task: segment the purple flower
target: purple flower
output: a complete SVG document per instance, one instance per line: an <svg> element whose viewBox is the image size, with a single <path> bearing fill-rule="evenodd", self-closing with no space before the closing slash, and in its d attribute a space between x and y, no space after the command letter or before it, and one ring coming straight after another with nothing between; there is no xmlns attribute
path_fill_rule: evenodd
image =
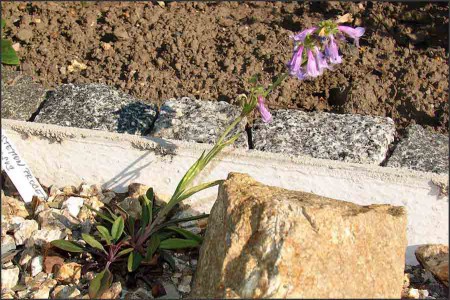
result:
<svg viewBox="0 0 450 300"><path fill-rule="evenodd" d="M329 69L330 68L324 56L317 46L314 47L314 52L316 57L317 65L320 73L322 74L325 69Z"/></svg>
<svg viewBox="0 0 450 300"><path fill-rule="evenodd" d="M260 113L263 122L268 123L272 120L272 118L271 114L264 104L264 99L262 96L258 96L258 100L257 107Z"/></svg>
<svg viewBox="0 0 450 300"><path fill-rule="evenodd" d="M314 32L317 28L318 27L311 27L313 28L306 29L297 34L293 36L293 39L296 41L303 42L308 35Z"/></svg>
<svg viewBox="0 0 450 300"><path fill-rule="evenodd" d="M295 75L300 71L302 62L302 55L304 47L302 44L299 48L295 50L291 60L288 65L290 72L291 75Z"/></svg>
<svg viewBox="0 0 450 300"><path fill-rule="evenodd" d="M352 38L353 38L356 45L357 46L359 46L359 38L364 34L365 30L365 28L361 27L351 28L353 27L345 26L338 26L338 30L339 30L347 35Z"/></svg>
<svg viewBox="0 0 450 300"><path fill-rule="evenodd" d="M339 57L338 46L334 40L334 39L333 35L330 35L329 37L329 41L326 45L325 43L325 55L329 60L331 64L337 64L342 62L342 59L340 55Z"/></svg>
<svg viewBox="0 0 450 300"><path fill-rule="evenodd" d="M306 72L306 76L310 77L314 77L313 78L318 76L322 74L321 73L318 68L317 62L315 57L310 49L308 49L307 52L308 59L307 63Z"/></svg>

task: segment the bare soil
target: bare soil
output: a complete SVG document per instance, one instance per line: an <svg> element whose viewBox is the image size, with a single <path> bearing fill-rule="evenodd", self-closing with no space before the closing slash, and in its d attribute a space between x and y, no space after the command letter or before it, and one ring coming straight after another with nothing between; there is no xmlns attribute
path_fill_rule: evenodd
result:
<svg viewBox="0 0 450 300"><path fill-rule="evenodd" d="M6 19L5 37L20 45L21 70L50 88L62 83L104 83L112 85L148 102L160 103L170 97L191 96L234 103L236 95L245 91L247 79L256 73L263 73L263 82L267 84L279 73L283 71L292 54L293 43L289 36L319 21L349 12L355 16L352 26L364 26L366 30L359 49L350 44L342 48L344 63L313 81L300 81L291 77L269 98L270 108L292 108L310 111L327 111L392 117L400 129L413 122L443 133L448 133L448 3L419 2L415 3L331 2L297 3L265 2L223 2L219 3L193 2L171 2L162 7L155 3L125 2L40 2L28 3L2 1L2 18ZM69 71L73 60L85 64L87 68Z"/></svg>

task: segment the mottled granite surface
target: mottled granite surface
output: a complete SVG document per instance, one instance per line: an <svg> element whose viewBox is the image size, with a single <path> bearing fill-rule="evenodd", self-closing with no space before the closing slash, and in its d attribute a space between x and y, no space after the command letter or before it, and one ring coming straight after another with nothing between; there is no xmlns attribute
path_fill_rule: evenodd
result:
<svg viewBox="0 0 450 300"><path fill-rule="evenodd" d="M404 138L400 140L392 154L387 161L387 166L392 167L403 167L415 170L438 173L449 173L449 137L443 134L435 133L425 130L421 125L411 125L406 129L406 133Z"/></svg>
<svg viewBox="0 0 450 300"><path fill-rule="evenodd" d="M153 104L146 104L131 96L113 88L102 84L66 84L59 87L49 95L43 107L35 119L36 122L67 126L116 132L143 135L149 132L157 114L157 107Z"/></svg>
<svg viewBox="0 0 450 300"><path fill-rule="evenodd" d="M208 101L193 99L187 97L183 97L178 99L171 99L165 102L160 108L160 113L151 134L157 137L171 139L214 144L219 137L230 123L240 114L240 108L236 106L223 102ZM232 133L242 132L239 138L236 142L234 146L248 148L247 137L245 130L245 119Z"/></svg>
<svg viewBox="0 0 450 300"><path fill-rule="evenodd" d="M372 164L378 165L385 159L389 145L394 141L395 129L393 120L388 118L343 114L336 114L320 112L314 112L310 113L296 110L287 110L281 109L272 111L273 118L272 122L267 124L258 119L255 123L252 131L254 148L258 150L295 155L306 155L318 158L337 160L349 162Z"/></svg>
<svg viewBox="0 0 450 300"><path fill-rule="evenodd" d="M33 81L32 77L24 75L19 72L11 70L8 68L3 67L1 73L1 117L4 118L25 121L29 121L32 116L38 109L40 105L44 100L46 95L46 89L41 85Z"/></svg>

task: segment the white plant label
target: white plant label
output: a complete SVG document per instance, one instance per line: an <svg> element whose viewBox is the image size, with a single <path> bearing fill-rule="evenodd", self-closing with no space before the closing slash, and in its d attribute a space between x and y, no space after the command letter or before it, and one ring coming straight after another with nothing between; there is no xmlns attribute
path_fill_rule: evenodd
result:
<svg viewBox="0 0 450 300"><path fill-rule="evenodd" d="M37 180L34 176L31 170L24 160L20 156L17 150L14 146L9 138L1 131L1 168L6 171L7 174L25 202L31 202L34 195L44 199L49 198Z"/></svg>

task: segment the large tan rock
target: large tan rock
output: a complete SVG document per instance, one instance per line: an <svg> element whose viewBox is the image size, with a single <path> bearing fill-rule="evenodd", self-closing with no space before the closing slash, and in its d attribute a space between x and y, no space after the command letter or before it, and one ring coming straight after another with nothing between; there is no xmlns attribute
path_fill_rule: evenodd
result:
<svg viewBox="0 0 450 300"><path fill-rule="evenodd" d="M434 277L443 283L448 287L449 267L449 249L448 245L436 244L431 244L427 245L423 245L416 249L415 254L417 259L424 268L432 273Z"/></svg>
<svg viewBox="0 0 450 300"><path fill-rule="evenodd" d="M322 197L312 194L262 185L247 175L231 173L219 190L218 198L212 209L207 228L190 297L195 298L378 298L400 298L403 284L407 222L405 208L386 205L361 206L351 203Z"/></svg>

